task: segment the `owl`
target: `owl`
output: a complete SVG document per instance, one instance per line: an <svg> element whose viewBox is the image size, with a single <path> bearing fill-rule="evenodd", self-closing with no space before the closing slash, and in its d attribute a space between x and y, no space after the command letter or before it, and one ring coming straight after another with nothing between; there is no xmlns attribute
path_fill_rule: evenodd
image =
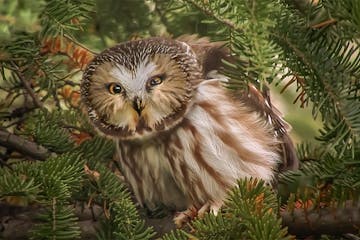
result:
<svg viewBox="0 0 360 240"><path fill-rule="evenodd" d="M297 161L292 143L287 133L287 125L273 106L267 93L259 91L251 84L246 91L231 91L225 86L228 78L219 73L223 58L229 57L226 49L223 44L192 36L183 36L177 39L157 37L121 43L102 52L91 61L84 72L81 84L81 95L90 120L98 131L114 140L123 174L131 187L138 202L151 209L161 204L180 211L195 210L217 211L223 202L228 190L235 185L238 179L249 177L259 178L269 182L275 179L278 169L292 169L297 167Z"/></svg>

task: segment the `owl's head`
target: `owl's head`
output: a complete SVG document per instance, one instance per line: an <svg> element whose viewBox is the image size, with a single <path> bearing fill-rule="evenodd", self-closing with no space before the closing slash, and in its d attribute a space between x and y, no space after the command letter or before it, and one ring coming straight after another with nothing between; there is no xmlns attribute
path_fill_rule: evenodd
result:
<svg viewBox="0 0 360 240"><path fill-rule="evenodd" d="M197 80L201 79L201 69L191 48L183 42L162 38L149 38L149 39L125 42L102 52L88 65L84 73L81 85L81 95L87 109L90 119L97 129L107 135L122 139L133 139L153 136L157 133L168 130L179 124L190 107Z"/></svg>

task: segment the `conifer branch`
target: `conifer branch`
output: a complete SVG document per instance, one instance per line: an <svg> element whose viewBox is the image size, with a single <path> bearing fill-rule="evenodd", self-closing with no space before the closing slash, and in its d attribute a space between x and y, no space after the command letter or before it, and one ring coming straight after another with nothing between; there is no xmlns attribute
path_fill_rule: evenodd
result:
<svg viewBox="0 0 360 240"><path fill-rule="evenodd" d="M200 5L200 4L193 0L182 0L184 1L188 3L189 3L202 12L207 15L213 18L219 22L236 31L241 32L242 32L242 29L235 23L228 19L224 18L205 7ZM205 6L205 3L204 4Z"/></svg>
<svg viewBox="0 0 360 240"><path fill-rule="evenodd" d="M70 36L66 34L64 34L63 37L70 42L71 42L83 49L84 49L91 54L95 56L99 53L97 52L93 50L92 50L83 44L80 43Z"/></svg>
<svg viewBox="0 0 360 240"><path fill-rule="evenodd" d="M92 239L96 233L98 239L154 239L155 232L148 225L154 225L158 237L172 227L172 213L163 219L138 213L130 194L117 172L112 172L110 163L116 150L112 141L96 135L87 119L81 114L79 86L82 71L97 53L86 47L87 43L95 49L102 49L133 34L142 36L157 35L165 28L174 36L195 32L213 39L221 39L227 45L234 60L224 67L224 73L233 81L228 84L236 88L243 87L244 82L251 81L261 84L275 80L281 81L288 76L294 77L283 88L296 83L300 92L294 102L301 100L301 106L313 102L313 114L323 113L324 130L317 139L327 144L316 146L312 143L297 149L303 163L299 171L283 175L279 183L288 187L277 193L263 184L244 182L230 195L218 215L206 214L204 218L192 221L187 229L175 231L163 240L195 239L292 239L289 234L296 234L296 238L311 237L315 239L322 234L340 235L349 239L358 239L360 223L360 204L347 204L359 200L359 151L358 147L359 121L358 71L360 62L357 31L360 20L357 13L360 8L357 0L342 1L294 0L182 0L179 5L175 0L168 3L158 0L150 4L143 0L136 4L144 8L134 8L114 1L110 4L96 5L94 1L80 0L49 0L45 3L20 6L15 11L8 3L4 5L6 21L15 27L7 28L10 41L0 48L0 78L5 80L0 89L4 100L0 102L0 118L10 122L0 127L0 180L1 210L12 207L14 203L25 203L28 217L21 222L9 223L4 231L0 231L0 238L21 233L24 240L30 232L33 239L79 239L81 230L83 239ZM76 211L87 203L97 207L99 219L95 224L92 217L85 223ZM39 5L40 11L31 11L31 19L37 19L35 28L28 29L18 25L28 21L18 13L30 7L35 10ZM294 196L284 209L279 208L278 193L283 197L296 190ZM306 202L300 207L296 204L304 195L313 205ZM16 158L29 158L41 161L31 161L9 162ZM72 36L80 30L82 35L79 42ZM21 134L14 133L11 129L21 125ZM45 106L49 111L29 112ZM82 226L93 227L98 227L89 233ZM152 28L154 22L159 22L164 26ZM21 17L21 21L7 21L13 18ZM4 221L0 212L0 229ZM33 202L37 202L36 209L30 208ZM82 206L69 206L76 201ZM17 29L23 29L24 33L17 33ZM212 24L204 29L202 24ZM335 202L344 207L331 205ZM154 12L156 16L143 13ZM100 13L94 18L93 12Z"/></svg>
<svg viewBox="0 0 360 240"><path fill-rule="evenodd" d="M0 129L0 145L13 150L22 154L38 160L46 160L51 154L51 152L47 149L33 142L4 130Z"/></svg>
<svg viewBox="0 0 360 240"><path fill-rule="evenodd" d="M304 237L314 235L328 234L331 235L339 235L349 233L358 233L360 226L360 210L359 206L344 206L346 207L332 208L324 208L307 212L303 209L296 209L293 211L282 211L280 214L282 218L283 225L288 226L288 232L295 235L299 237Z"/></svg>
<svg viewBox="0 0 360 240"><path fill-rule="evenodd" d="M317 63L312 60L307 54L296 46L288 37L277 34L272 32L272 36L273 36L290 48L293 52L304 64L312 73L322 85L324 92L330 97L330 103L335 110L336 108L336 112L340 117L346 126L351 136L357 136L358 134L356 128L352 123L352 122L347 115L346 110L346 100L338 93L338 89L334 88L329 81L323 74L318 72L318 67ZM321 110L322 106L319 106L317 111ZM327 99L327 96L322 97ZM311 89L307 91L313 91Z"/></svg>
<svg viewBox="0 0 360 240"><path fill-rule="evenodd" d="M286 3L292 5L299 11L304 14L305 14L308 7L308 5L312 4L313 5L317 5L318 3L318 1L316 0L285 0Z"/></svg>
<svg viewBox="0 0 360 240"><path fill-rule="evenodd" d="M28 82L22 75L18 66L13 62L11 62L11 64L13 67L15 71L13 71L15 75L19 78L23 85L25 89L32 99L35 105L40 108L44 108L43 103L40 101L31 87Z"/></svg>
<svg viewBox="0 0 360 240"><path fill-rule="evenodd" d="M326 27L337 22L338 21L332 18L329 19L319 23L317 23L313 25L311 25L311 28L315 29L319 29L325 27Z"/></svg>

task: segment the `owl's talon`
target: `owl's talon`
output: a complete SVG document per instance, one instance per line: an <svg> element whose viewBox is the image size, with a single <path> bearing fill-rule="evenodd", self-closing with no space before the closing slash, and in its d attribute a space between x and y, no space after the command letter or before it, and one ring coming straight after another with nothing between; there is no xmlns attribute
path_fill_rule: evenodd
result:
<svg viewBox="0 0 360 240"><path fill-rule="evenodd" d="M177 228L181 228L182 227L187 223L191 221L197 217L199 218L203 218L204 217L206 213L210 212L214 214L215 215L217 215L222 205L222 201L218 201L220 202L207 203L203 205L200 209L198 209L193 206L182 212L178 212L173 219Z"/></svg>
<svg viewBox="0 0 360 240"><path fill-rule="evenodd" d="M177 228L181 228L182 227L187 223L194 219L198 214L198 210L194 207L192 207L194 206L190 207L184 211L180 212L178 212L175 216L173 220Z"/></svg>
<svg viewBox="0 0 360 240"><path fill-rule="evenodd" d="M199 218L203 218L205 214L206 213L210 211L210 207L211 207L210 203L208 203L204 204L198 211L198 214L197 215Z"/></svg>
<svg viewBox="0 0 360 240"><path fill-rule="evenodd" d="M217 201L213 202L210 206L210 212L214 214L216 216L220 210L221 206L223 205L223 201Z"/></svg>

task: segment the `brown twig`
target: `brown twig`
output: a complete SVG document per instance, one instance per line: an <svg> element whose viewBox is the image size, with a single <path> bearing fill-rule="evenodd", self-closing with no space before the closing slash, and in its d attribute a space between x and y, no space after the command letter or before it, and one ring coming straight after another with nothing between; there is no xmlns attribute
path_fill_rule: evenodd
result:
<svg viewBox="0 0 360 240"><path fill-rule="evenodd" d="M304 209L296 209L293 211L283 211L280 213L283 221L283 225L287 226L290 234L294 234L298 237L304 237L312 235L320 235L322 234L337 235L349 233L357 233L360 228L360 210L359 206L344 206L346 207L332 208L325 208L309 211L304 212Z"/></svg>
<svg viewBox="0 0 360 240"><path fill-rule="evenodd" d="M73 87L78 86L80 86L80 83L77 83L70 80L63 80L64 84L65 85L69 85Z"/></svg>
<svg viewBox="0 0 360 240"><path fill-rule="evenodd" d="M0 129L0 145L5 147L6 148L11 149L22 154L38 160L44 160L48 158L51 154L51 152L47 149L33 142L21 137L2 129Z"/></svg>
<svg viewBox="0 0 360 240"><path fill-rule="evenodd" d="M28 94L29 94L33 101L36 106L40 108L44 108L43 103L40 101L31 87L28 81L23 77L21 72L18 66L13 62L11 62L12 66L14 67L15 71L13 71L18 78L20 79Z"/></svg>
<svg viewBox="0 0 360 240"><path fill-rule="evenodd" d="M93 50L92 50L84 45L78 42L68 35L66 34L64 34L63 37L69 41L74 43L76 45L84 49L90 53L95 56L99 53L97 52Z"/></svg>
<svg viewBox="0 0 360 240"><path fill-rule="evenodd" d="M337 22L337 20L331 18L327 20L317 24L311 26L311 28L315 29L319 29L323 27L325 27L329 25L333 24Z"/></svg>

